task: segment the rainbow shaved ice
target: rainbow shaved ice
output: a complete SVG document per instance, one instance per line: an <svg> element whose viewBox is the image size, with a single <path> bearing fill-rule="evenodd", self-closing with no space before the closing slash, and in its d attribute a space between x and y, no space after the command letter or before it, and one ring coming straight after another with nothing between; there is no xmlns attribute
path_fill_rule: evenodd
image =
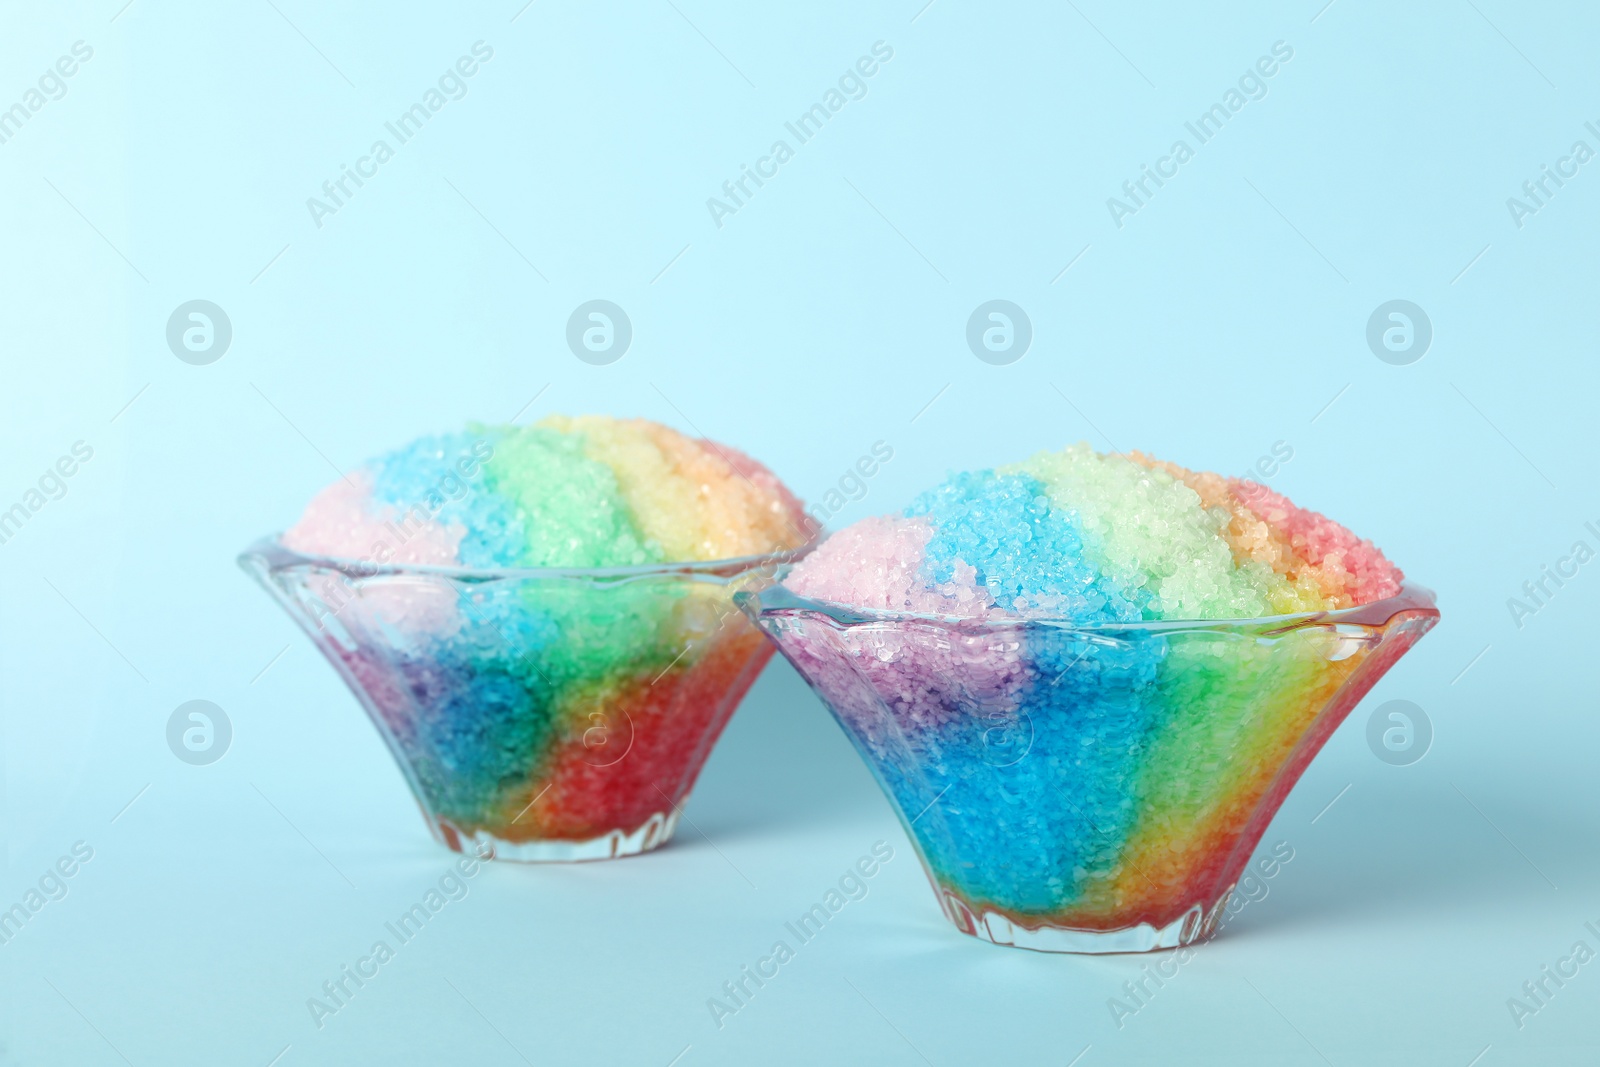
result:
<svg viewBox="0 0 1600 1067"><path fill-rule="evenodd" d="M995 469L955 474L895 515L865 519L832 535L759 600L758 621L837 715L905 819L949 917L968 933L1007 943L1085 951L1122 951L1178 944L1211 929L1255 841L1309 759L1358 698L1438 617L1424 591L1412 610L1367 619L1360 611L1401 595L1403 575L1371 542L1255 483L1189 470L1139 454L1105 455L1080 445ZM1114 935L1099 948L1075 937L1081 933ZM1352 619L1347 626L1317 625L1322 618Z"/></svg>
<svg viewBox="0 0 1600 1067"><path fill-rule="evenodd" d="M1079 624L1185 619L1235 619L1347 608L1397 594L1404 576L1374 545L1319 514L1303 510L1259 483L1195 472L1141 455L1104 455L1080 445L998 469L956 474L920 497L900 516L866 520L832 536L793 571L787 583L797 593L842 603L957 615L1065 618Z"/></svg>
<svg viewBox="0 0 1600 1067"><path fill-rule="evenodd" d="M368 708L398 757L431 823L451 848L470 841L516 859L581 859L641 850L665 841L710 747L772 650L730 602L733 593L762 577L751 559L799 550L814 533L800 503L764 466L732 449L643 420L557 416L526 428L474 425L461 432L421 438L371 461L322 490L280 544L301 559L273 573L281 592ZM622 574L591 574L596 569L635 568Z"/></svg>
<svg viewBox="0 0 1600 1067"><path fill-rule="evenodd" d="M467 567L609 567L736 558L797 547L809 537L801 505L767 469L728 446L694 439L647 420L553 416L529 428L475 425L462 432L423 437L380 457L322 490L282 540L294 550L375 562L457 565Z"/></svg>

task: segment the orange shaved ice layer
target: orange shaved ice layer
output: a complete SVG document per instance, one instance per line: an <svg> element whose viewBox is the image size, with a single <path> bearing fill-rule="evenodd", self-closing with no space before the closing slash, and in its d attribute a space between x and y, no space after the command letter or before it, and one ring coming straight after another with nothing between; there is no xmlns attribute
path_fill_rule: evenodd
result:
<svg viewBox="0 0 1600 1067"><path fill-rule="evenodd" d="M1366 604L1397 595L1405 578L1400 569L1390 562L1371 540L1363 539L1336 522L1316 512L1298 507L1284 496L1258 483L1236 479L1229 481L1234 498L1276 530L1306 564L1306 572L1315 577L1324 594L1339 607Z"/></svg>

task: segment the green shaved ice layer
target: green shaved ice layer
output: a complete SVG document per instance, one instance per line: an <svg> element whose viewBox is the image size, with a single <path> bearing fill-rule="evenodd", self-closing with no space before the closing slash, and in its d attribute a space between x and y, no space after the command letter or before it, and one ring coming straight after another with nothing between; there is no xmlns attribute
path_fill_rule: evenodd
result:
<svg viewBox="0 0 1600 1067"><path fill-rule="evenodd" d="M582 438L536 427L509 436L498 445L494 461L483 468L488 487L511 500L523 511L529 544L517 565L533 567L607 567L639 565L663 561L660 549L645 538L632 517L612 468L587 456Z"/></svg>
<svg viewBox="0 0 1600 1067"><path fill-rule="evenodd" d="M1083 533L1084 552L1149 619L1204 619L1256 617L1268 613L1268 585L1261 568L1238 570L1226 534L1228 518L1220 509L1204 509L1196 492L1168 474L1117 456L1101 456L1084 444L1053 453L1041 453L1017 465L999 468L999 474L1026 473L1042 482L1053 505L1074 514Z"/></svg>

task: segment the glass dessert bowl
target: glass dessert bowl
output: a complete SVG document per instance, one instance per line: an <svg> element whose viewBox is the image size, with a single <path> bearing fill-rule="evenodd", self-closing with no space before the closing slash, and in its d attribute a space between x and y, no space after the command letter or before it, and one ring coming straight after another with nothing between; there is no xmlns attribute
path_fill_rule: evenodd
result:
<svg viewBox="0 0 1600 1067"><path fill-rule="evenodd" d="M852 607L800 596L781 583L739 594L735 599L821 697L871 769L911 837L947 917L964 933L995 943L1054 952L1134 952L1182 946L1212 934L1251 852L1309 762L1365 693L1439 619L1432 592L1408 583L1392 596L1353 608L1243 620L1131 622L1088 626L1041 618L974 619Z"/></svg>
<svg viewBox="0 0 1600 1067"><path fill-rule="evenodd" d="M605 568L475 568L414 564L383 565L300 553L269 537L242 553L238 562L287 610L349 686L389 746L435 837L450 849L521 861L576 861L636 854L660 846L672 837L680 810L718 736L773 650L732 603L735 592L760 590L780 566L803 556L805 549L736 559Z"/></svg>

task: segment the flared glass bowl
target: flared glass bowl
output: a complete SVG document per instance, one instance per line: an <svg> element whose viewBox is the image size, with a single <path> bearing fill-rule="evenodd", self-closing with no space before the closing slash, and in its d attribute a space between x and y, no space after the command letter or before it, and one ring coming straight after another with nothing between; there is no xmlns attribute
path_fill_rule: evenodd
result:
<svg viewBox="0 0 1600 1067"><path fill-rule="evenodd" d="M1408 584L1393 598L1341 611L1235 621L1159 622L1084 627L1046 619L984 621L853 608L804 598L777 583L737 600L824 701L870 768L908 830L947 917L964 933L999 944L1062 952L1134 952L1181 946L1211 935L1259 838L1313 757L1364 694L1439 618L1431 592Z"/></svg>
<svg viewBox="0 0 1600 1067"><path fill-rule="evenodd" d="M736 592L758 590L803 551L720 561L603 569L474 569L417 565L380 565L301 554L270 538L247 549L238 561L291 615L350 687L398 762L436 838L453 850L521 861L585 861L644 852L670 840L682 806L721 731L773 650L731 600Z"/></svg>

